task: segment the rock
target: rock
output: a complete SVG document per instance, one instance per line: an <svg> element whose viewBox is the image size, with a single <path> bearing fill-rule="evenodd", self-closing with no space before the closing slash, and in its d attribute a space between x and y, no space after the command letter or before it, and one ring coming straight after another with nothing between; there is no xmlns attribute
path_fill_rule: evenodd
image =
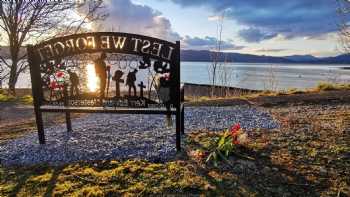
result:
<svg viewBox="0 0 350 197"><path fill-rule="evenodd" d="M246 168L255 169L256 167L255 163L251 161L247 160L237 160L237 162L241 164L243 168Z"/></svg>
<svg viewBox="0 0 350 197"><path fill-rule="evenodd" d="M265 166L262 171L263 174L267 174L271 173L271 168L270 168L266 166Z"/></svg>
<svg viewBox="0 0 350 197"><path fill-rule="evenodd" d="M320 169L319 170L321 175L327 175L327 169L323 168L325 167L320 167Z"/></svg>

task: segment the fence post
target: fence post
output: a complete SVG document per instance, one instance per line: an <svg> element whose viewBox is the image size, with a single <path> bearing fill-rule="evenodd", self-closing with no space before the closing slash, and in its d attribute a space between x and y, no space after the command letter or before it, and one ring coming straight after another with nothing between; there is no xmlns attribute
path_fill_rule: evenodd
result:
<svg viewBox="0 0 350 197"><path fill-rule="evenodd" d="M71 118L70 113L67 109L65 113L66 117L66 122L67 132L71 132L72 131ZM68 99L68 95L67 84L65 83L63 88L64 100L64 107L66 107L64 108L69 107Z"/></svg>
<svg viewBox="0 0 350 197"><path fill-rule="evenodd" d="M40 71L40 66L38 62L37 58L34 54L32 45L28 45L27 48L28 60L30 71L31 80L32 86L32 92L34 108L35 115L36 119L36 123L38 132L39 142L41 144L45 144L45 136L43 122L42 113L40 108L43 96L42 93L42 89Z"/></svg>
<svg viewBox="0 0 350 197"><path fill-rule="evenodd" d="M181 134L185 134L184 129L184 86L181 86L181 92L180 90L181 96Z"/></svg>
<svg viewBox="0 0 350 197"><path fill-rule="evenodd" d="M175 56L175 62L176 70L175 68L176 84L176 147L177 151L181 151L181 133L182 129L181 116L181 89L180 91L181 86L180 79L181 79L180 74L180 41L177 41L176 43Z"/></svg>

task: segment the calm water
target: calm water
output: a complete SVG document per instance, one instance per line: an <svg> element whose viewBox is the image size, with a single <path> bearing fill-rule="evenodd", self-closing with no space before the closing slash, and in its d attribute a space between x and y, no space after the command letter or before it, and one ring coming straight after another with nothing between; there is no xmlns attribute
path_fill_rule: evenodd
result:
<svg viewBox="0 0 350 197"><path fill-rule="evenodd" d="M350 65L330 65L332 66L324 65L311 65L275 64L260 64L238 63L229 63L227 64L218 66L217 77L217 84L250 89L257 89L264 90L268 89L277 90L293 88L298 88L302 89L316 86L318 83L323 81L328 82L350 82L350 70L339 69L342 67L350 67ZM181 81L183 82L203 84L210 84L208 68L211 63L205 62L181 62ZM29 88L30 86L29 72L21 75L18 82L17 86L21 88Z"/></svg>
<svg viewBox="0 0 350 197"><path fill-rule="evenodd" d="M268 89L276 90L280 90L292 88L298 88L302 89L316 86L320 82L350 82L350 70L341 69L341 67L350 67L350 65L334 65L330 66L326 65L275 64L261 64L239 63L230 63L218 66L217 77L217 84L243 88L264 90ZM208 79L209 79L208 68L211 63L205 62L182 62L182 66L181 73L182 73L181 80L185 82L204 84L210 84Z"/></svg>

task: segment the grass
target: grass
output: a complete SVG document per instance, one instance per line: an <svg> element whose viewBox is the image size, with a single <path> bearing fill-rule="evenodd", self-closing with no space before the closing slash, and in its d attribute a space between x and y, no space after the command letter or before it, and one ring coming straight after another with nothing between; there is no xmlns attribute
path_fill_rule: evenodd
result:
<svg viewBox="0 0 350 197"><path fill-rule="evenodd" d="M333 83L322 82L318 84L316 88L316 91L322 91L339 90L350 90L350 84Z"/></svg>
<svg viewBox="0 0 350 197"><path fill-rule="evenodd" d="M103 161L92 163L86 163L74 164L58 167L40 166L28 168L23 168L1 169L0 176L3 177L0 183L0 195L35 196L97 196L124 195L138 194L147 195L158 194L162 193L167 194L184 194L189 193L198 194L210 190L210 185L206 179L198 175L192 170L190 165L180 161L169 162L164 164L158 164L140 160L129 160L127 161Z"/></svg>
<svg viewBox="0 0 350 197"><path fill-rule="evenodd" d="M233 96L219 97L213 96L215 97L205 96L185 96L185 101L192 102L202 102L215 100L236 99L240 99L247 100L264 96L279 96L294 95L303 94L314 93L318 93L326 91L333 91L350 90L350 84L348 83L338 83L320 82L316 87L307 89L303 89L303 90L295 88L291 88L287 90L279 91L272 91L266 90L256 93L252 93Z"/></svg>
<svg viewBox="0 0 350 197"><path fill-rule="evenodd" d="M0 102L6 103L11 102L16 102L21 103L27 105L32 105L33 103L33 99L31 95L26 95L18 97L12 95L4 94L0 92Z"/></svg>

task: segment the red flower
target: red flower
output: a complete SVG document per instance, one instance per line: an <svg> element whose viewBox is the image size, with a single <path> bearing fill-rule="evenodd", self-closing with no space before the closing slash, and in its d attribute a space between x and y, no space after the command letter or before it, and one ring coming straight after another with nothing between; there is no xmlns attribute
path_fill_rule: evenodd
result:
<svg viewBox="0 0 350 197"><path fill-rule="evenodd" d="M231 127L231 131L232 135L233 133L237 133L237 130L238 132L241 128L239 123L236 124Z"/></svg>
<svg viewBox="0 0 350 197"><path fill-rule="evenodd" d="M62 72L57 72L56 75L56 77L60 78L64 76L64 73Z"/></svg>
<svg viewBox="0 0 350 197"><path fill-rule="evenodd" d="M239 123L236 124L231 127L231 134L232 140L232 144L239 144L239 141L237 140L238 134L238 132L241 128Z"/></svg>
<svg viewBox="0 0 350 197"><path fill-rule="evenodd" d="M54 89L57 88L58 85L57 82L54 81L50 83L50 88Z"/></svg>
<svg viewBox="0 0 350 197"><path fill-rule="evenodd" d="M165 80L168 81L170 80L170 73L169 75L168 73L164 75Z"/></svg>
<svg viewBox="0 0 350 197"><path fill-rule="evenodd" d="M232 144L238 145L239 143L239 141L237 140L232 140Z"/></svg>

